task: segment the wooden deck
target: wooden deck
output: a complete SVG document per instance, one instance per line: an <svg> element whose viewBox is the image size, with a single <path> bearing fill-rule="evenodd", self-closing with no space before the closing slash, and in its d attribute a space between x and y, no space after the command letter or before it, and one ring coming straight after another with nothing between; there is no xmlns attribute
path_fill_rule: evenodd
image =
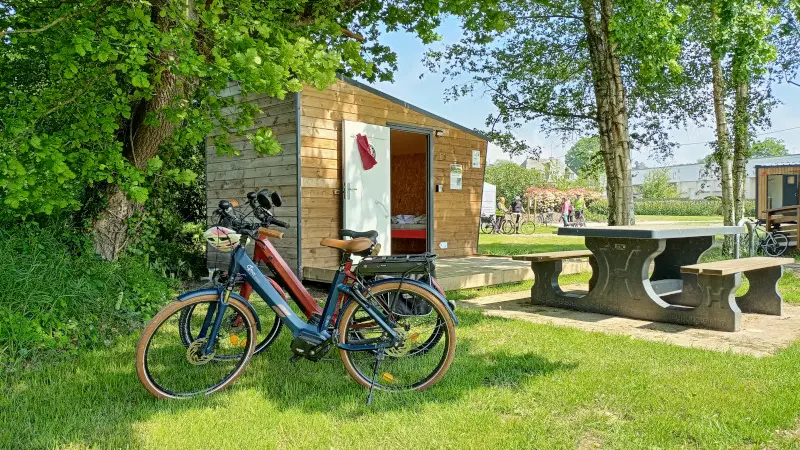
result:
<svg viewBox="0 0 800 450"><path fill-rule="evenodd" d="M437 279L444 290L449 290L481 287L499 284L517 282L532 279L533 275L529 261L514 261L509 257L499 257L475 256L474 257L452 258L443 258L436 261ZM310 281L327 282L331 281L336 268L318 268L305 266L303 270L303 278ZM562 274L578 273L591 270L586 258L564 261Z"/></svg>

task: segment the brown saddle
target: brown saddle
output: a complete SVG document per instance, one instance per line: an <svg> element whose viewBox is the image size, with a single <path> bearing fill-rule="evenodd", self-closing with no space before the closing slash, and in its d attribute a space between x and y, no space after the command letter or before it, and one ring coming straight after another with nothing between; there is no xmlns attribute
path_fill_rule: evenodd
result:
<svg viewBox="0 0 800 450"><path fill-rule="evenodd" d="M373 245L373 241L368 238L358 238L347 240L342 240L330 238L324 238L319 244L323 246L337 249L347 253L357 254L369 250Z"/></svg>

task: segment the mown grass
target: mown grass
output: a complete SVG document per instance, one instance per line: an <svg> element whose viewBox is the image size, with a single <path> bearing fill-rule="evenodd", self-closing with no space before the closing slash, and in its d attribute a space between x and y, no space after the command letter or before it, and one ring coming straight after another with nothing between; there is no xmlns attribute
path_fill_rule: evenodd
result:
<svg viewBox="0 0 800 450"><path fill-rule="evenodd" d="M585 249L584 241L584 237L560 236L540 236L534 235L530 236L520 235L492 235L480 235L478 251L482 254L488 255L509 256L521 254L556 251Z"/></svg>
<svg viewBox="0 0 800 450"><path fill-rule="evenodd" d="M797 444L788 432L776 434L776 430L794 430L800 405L800 345L795 345L773 357L763 358L711 352L545 325L483 316L479 311L461 309L457 355L449 374L437 385L424 393L377 393L372 407L364 406L366 392L349 379L337 358L315 364L302 361L293 366L289 361L287 333L264 355L257 357L236 384L211 397L184 401L160 401L150 397L140 386L133 370L134 335L112 347L86 353L74 360L40 368L20 378L5 380L0 392L0 448L104 447L175 448L566 448L597 445L605 448L746 447L791 447Z"/></svg>
<svg viewBox="0 0 800 450"><path fill-rule="evenodd" d="M722 216L717 215L709 216L682 216L660 215L636 215L636 222L638 223L657 222L655 221L664 222L708 222L710 221L722 223L723 219Z"/></svg>

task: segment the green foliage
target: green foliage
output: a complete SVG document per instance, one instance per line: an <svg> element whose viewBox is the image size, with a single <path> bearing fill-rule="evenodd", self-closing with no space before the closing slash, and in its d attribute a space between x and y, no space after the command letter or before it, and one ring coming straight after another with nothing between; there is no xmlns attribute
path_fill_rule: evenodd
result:
<svg viewBox="0 0 800 450"><path fill-rule="evenodd" d="M669 172L667 168L651 170L645 177L641 186L641 194L646 199L664 199L677 198L679 195L676 185L670 183Z"/></svg>
<svg viewBox="0 0 800 450"><path fill-rule="evenodd" d="M171 172L193 174L186 180L169 176L155 176L152 185L152 192L147 201L145 211L132 219L130 230L131 245L127 249L129 253L143 257L152 269L166 277L182 279L192 279L205 275L205 243L201 237L206 228L205 177L205 149L200 144L186 149L166 151L162 154L163 162L162 172Z"/></svg>
<svg viewBox="0 0 800 450"><path fill-rule="evenodd" d="M153 274L141 258L128 257L112 263L99 260L94 256L89 243L83 238L55 226L41 228L35 224L26 224L9 231L0 232L0 307L0 370L49 352L71 353L81 349L110 344L111 339L132 329L151 316L174 296L175 283Z"/></svg>
<svg viewBox="0 0 800 450"><path fill-rule="evenodd" d="M789 154L788 150L783 140L772 138L766 138L762 140L751 143L750 156L753 158L775 156L785 156Z"/></svg>
<svg viewBox="0 0 800 450"><path fill-rule="evenodd" d="M487 167L485 173L485 181L496 186L497 197L505 197L508 205L515 196L522 196L527 188L531 186L541 186L544 182L544 176L542 173L532 169L527 169L517 164L505 161L502 161Z"/></svg>
<svg viewBox="0 0 800 450"><path fill-rule="evenodd" d="M634 201L635 215L685 216L718 216L722 214L722 208L721 201L717 200L704 200L672 199L658 200L655 199L651 200L638 200ZM606 199L601 199L588 204L588 210L593 213L600 215L607 215L608 211L608 203ZM755 200L745 200L745 215L749 217L755 217Z"/></svg>
<svg viewBox="0 0 800 450"><path fill-rule="evenodd" d="M602 157L599 137L594 136L590 137L584 137L579 140L569 149L565 155L565 163L571 170L582 177L588 177L596 180L603 174L605 169Z"/></svg>
<svg viewBox="0 0 800 450"><path fill-rule="evenodd" d="M80 208L83 192L116 183L135 201L146 203L152 190L152 175L169 176L188 184L193 180L189 172L159 172L159 161L149 161L159 149L184 149L200 144L215 127L221 131L215 142L220 153L237 154L226 138L252 128L258 108L250 103L233 104L236 99L217 96L233 81L241 87L243 96L256 92L280 98L307 85L318 88L327 87L339 72L389 81L397 57L384 45L375 44L381 31L407 30L417 34L424 43L434 41L439 12L446 6L433 0L419 0L398 4L373 0L354 2L295 2L256 0L236 1L135 1L79 0L61 3L43 0L8 0L0 3L0 142L0 199L7 213L21 218ZM257 152L272 154L281 151L270 129L262 128L247 134ZM155 138L154 153L136 156L136 133L165 124L172 125ZM370 44L363 46L343 33L343 26L363 35Z"/></svg>
<svg viewBox="0 0 800 450"><path fill-rule="evenodd" d="M584 17L594 13L587 10L587 4L596 6L598 2L521 0L509 2L463 2L464 6L474 8L474 15L463 15L464 37L457 43L426 53L426 65L432 71L442 74L454 82L445 95L449 99L467 97L477 93L489 95L498 111L486 119L487 128L513 133L535 120L545 131L570 136L577 130L597 133L597 100L594 90L593 70L597 70L590 58L587 31ZM686 81L678 61L688 9L684 6L674 7L668 2L636 0L611 2L610 35L621 62L621 75L629 96L631 124L637 133L630 133L639 143L652 145L658 150L668 151L658 113L681 100L677 87ZM498 142L505 152L518 155L523 148L517 140Z"/></svg>

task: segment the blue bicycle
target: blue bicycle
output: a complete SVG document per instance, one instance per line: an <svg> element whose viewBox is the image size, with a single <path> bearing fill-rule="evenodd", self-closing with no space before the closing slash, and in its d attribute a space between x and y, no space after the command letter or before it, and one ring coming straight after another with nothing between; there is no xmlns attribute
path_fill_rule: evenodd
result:
<svg viewBox="0 0 800 450"><path fill-rule="evenodd" d="M376 277L374 272L361 274L351 271L353 254L385 270L393 264L402 265L396 273L404 274L413 258L395 257L374 257L381 247L370 237L359 237L349 240L323 239L321 244L341 251L341 261L320 314L314 314L307 323L295 313L270 280L264 276L245 250L248 239L254 239L257 245L268 245L268 238L279 239L284 235L269 226L289 226L272 215L272 208L281 204L280 195L265 189L249 198L257 222L237 220L225 224L231 227L214 226L205 233L208 242L220 251L232 253L228 271L217 278L217 286L185 293L161 310L144 329L137 346L136 359L137 374L144 387L158 398L184 398L212 393L224 388L239 377L253 355L261 325L257 312L247 299L234 292L234 288L246 280L293 334L291 346L294 357L318 362L335 347L349 375L369 390L368 404L374 389L391 390L424 390L438 382L450 367L455 353L456 342L455 333L456 317L447 301L430 284L404 276ZM434 256L418 255L424 260Z"/></svg>

